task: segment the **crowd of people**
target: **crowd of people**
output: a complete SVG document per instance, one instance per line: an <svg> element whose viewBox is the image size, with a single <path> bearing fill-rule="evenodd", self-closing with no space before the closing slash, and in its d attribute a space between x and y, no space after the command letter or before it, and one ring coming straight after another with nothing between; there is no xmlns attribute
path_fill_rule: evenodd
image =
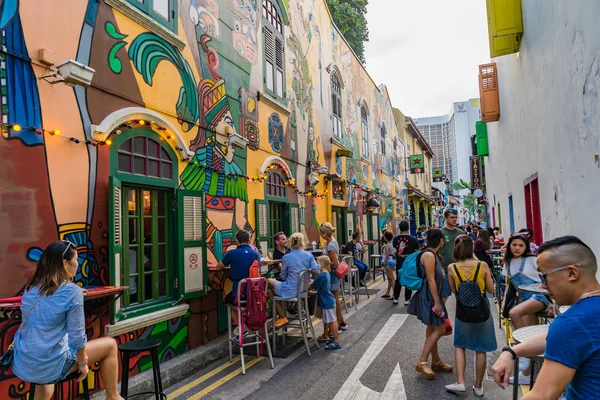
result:
<svg viewBox="0 0 600 400"><path fill-rule="evenodd" d="M525 229L511 235L506 241L498 228L484 229L477 225L457 226L458 210L448 209L444 212L445 227L422 229L412 237L408 221L400 221L398 236L386 230L382 234L382 265L389 279L383 297L398 305L402 286L400 277L406 260L417 253L417 268L423 284L414 293L405 285L404 303L407 311L426 326L423 346L415 369L424 379L436 379L436 373L452 373L456 366L456 382L445 387L448 392L465 393L466 349L476 352L476 367L473 388L475 395L482 396L487 353L497 350L496 333L488 295L496 289L490 250L495 249L503 254L500 280L507 279L501 312L509 318L515 329L533 325L538 312L547 309L552 299L556 304L572 306L567 312L556 317L546 334L512 347L504 347L493 367L495 381L503 388L512 383L513 360L520 357L518 383L530 383L530 357L543 354L545 361L533 388L523 399L556 399L566 391L566 399L596 399L600 380L600 332L595 321L600 309L600 285L597 280L597 260L592 250L577 237L566 236L538 245L532 242L532 231ZM108 399L120 399L117 389L117 348L114 339L104 338L87 341L84 324L82 288L72 283L77 267L77 249L68 240L49 244L44 252L31 279L26 286L22 301L23 322L15 340L14 373L23 380L39 383L40 398L49 398L53 390L52 384L79 370L82 378L87 375L89 365L98 363ZM273 259L282 261L272 269L276 278L267 279L270 294L286 300L296 297L301 272L312 271L309 293L317 295L317 308L325 330L316 340L325 342L328 350L341 349L340 333L348 329L340 304L340 279L336 273L346 255L359 270L359 285L364 286L364 278L368 268L362 259L367 249L358 231L341 251L335 237L335 228L328 222L319 225L319 234L324 243L321 254L317 256L305 250L305 236L295 232L288 238L282 231L273 236ZM230 267L232 290L226 297L226 303L235 304L238 283L249 276L252 267L264 260L254 246L249 231L241 230L236 233L236 247L225 254L218 267ZM454 334L455 365L440 359L437 342L442 336ZM539 284L548 291L548 295L529 293L519 288L528 284ZM288 323L284 307L278 301L276 327ZM446 302L454 293L455 321L449 321Z"/></svg>

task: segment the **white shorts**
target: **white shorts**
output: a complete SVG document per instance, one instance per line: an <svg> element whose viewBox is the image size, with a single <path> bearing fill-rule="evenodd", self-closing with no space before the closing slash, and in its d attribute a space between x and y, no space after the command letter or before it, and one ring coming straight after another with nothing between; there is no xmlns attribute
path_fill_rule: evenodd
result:
<svg viewBox="0 0 600 400"><path fill-rule="evenodd" d="M323 323L331 323L337 321L336 310L335 308L330 308L332 309L322 309Z"/></svg>

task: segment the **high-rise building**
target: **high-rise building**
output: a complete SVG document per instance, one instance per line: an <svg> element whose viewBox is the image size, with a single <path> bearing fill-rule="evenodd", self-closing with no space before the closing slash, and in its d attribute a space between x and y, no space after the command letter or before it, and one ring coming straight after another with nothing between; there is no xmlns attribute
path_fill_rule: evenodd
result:
<svg viewBox="0 0 600 400"><path fill-rule="evenodd" d="M481 119L479 103L479 99L469 99L471 100L453 103L449 113L441 116L418 118L414 120L419 129L431 146L435 154L432 163L432 168L441 168L451 182L461 179L468 182L470 180L469 157L472 153L471 144L471 136L475 134L475 123Z"/></svg>

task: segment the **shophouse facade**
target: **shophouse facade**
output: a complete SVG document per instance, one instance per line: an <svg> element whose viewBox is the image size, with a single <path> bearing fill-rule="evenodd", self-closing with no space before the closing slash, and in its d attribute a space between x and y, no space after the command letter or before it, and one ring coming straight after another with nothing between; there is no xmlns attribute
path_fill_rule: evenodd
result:
<svg viewBox="0 0 600 400"><path fill-rule="evenodd" d="M398 156L401 140L385 85L376 86L338 31L323 0L157 0L45 1L43 7L15 0L1 2L2 137L0 141L0 273L4 279L0 289L0 299L20 294L47 243L68 239L78 247L80 267L74 281L83 286L129 286L128 291L101 317L88 316L87 337L113 336L120 342L149 337L161 339L160 361L168 360L213 340L226 330L227 313L222 299L232 289L226 271L215 271L213 266L234 243L237 230L248 229L264 257L273 246L272 237L278 231L304 233L309 242L319 242L318 225L329 220L337 227L340 243L360 229L366 239L378 240L382 228L397 229L397 221L404 217L402 163ZM9 372L0 373L0 397L25 399L30 387ZM2 351L9 345L20 323L3 310L0 321ZM129 366L132 375L150 368L150 357L133 358ZM92 368L91 389L100 389L97 368Z"/></svg>
<svg viewBox="0 0 600 400"><path fill-rule="evenodd" d="M577 235L599 255L600 239L597 233L599 221L597 210L598 186L600 179L600 162L598 156L600 149L597 88L600 83L597 54L600 43L595 15L600 14L600 3L586 0L576 8L560 1L547 8L538 2L508 1L503 3L488 2L488 15L492 63L480 66L480 83L482 119L487 122L489 156L485 158L488 209L490 213L490 223L501 227L505 236L522 228L532 228L536 244L564 235Z"/></svg>

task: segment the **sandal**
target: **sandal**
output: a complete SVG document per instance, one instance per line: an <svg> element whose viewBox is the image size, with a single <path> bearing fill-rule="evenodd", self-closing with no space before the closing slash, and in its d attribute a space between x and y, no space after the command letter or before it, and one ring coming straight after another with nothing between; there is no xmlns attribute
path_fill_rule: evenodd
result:
<svg viewBox="0 0 600 400"><path fill-rule="evenodd" d="M330 339L330 337L326 336L320 336L318 337L317 338L317 342L328 342Z"/></svg>
<svg viewBox="0 0 600 400"><path fill-rule="evenodd" d="M416 365L416 371L420 373L425 379L431 380L435 379L436 375L430 367L428 361L423 361L425 362L418 362L420 363Z"/></svg>
<svg viewBox="0 0 600 400"><path fill-rule="evenodd" d="M450 365L441 360L438 361L434 363L432 360L431 368L433 371L440 372L447 372L451 373L453 371L453 367Z"/></svg>
<svg viewBox="0 0 600 400"><path fill-rule="evenodd" d="M385 299L392 297L388 294L384 294L386 295L382 295L381 298L387 298Z"/></svg>
<svg viewBox="0 0 600 400"><path fill-rule="evenodd" d="M332 341L324 348L327 350L333 350L340 349L342 348L341 344L334 341Z"/></svg>

